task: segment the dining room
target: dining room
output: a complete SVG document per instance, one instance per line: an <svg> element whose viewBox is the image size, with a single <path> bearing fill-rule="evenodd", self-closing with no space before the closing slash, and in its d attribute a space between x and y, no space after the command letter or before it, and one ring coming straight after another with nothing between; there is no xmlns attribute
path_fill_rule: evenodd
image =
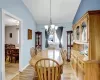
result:
<svg viewBox="0 0 100 80"><path fill-rule="evenodd" d="M0 80L100 80L100 27L100 0L0 0L0 54Z"/></svg>

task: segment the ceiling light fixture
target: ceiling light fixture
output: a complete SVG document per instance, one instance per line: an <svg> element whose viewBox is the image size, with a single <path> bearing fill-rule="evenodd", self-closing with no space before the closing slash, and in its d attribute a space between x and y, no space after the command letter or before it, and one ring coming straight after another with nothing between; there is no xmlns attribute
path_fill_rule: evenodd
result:
<svg viewBox="0 0 100 80"><path fill-rule="evenodd" d="M44 26L47 31L51 31L48 29L53 29L57 30L58 26L53 25L52 22L51 10L52 12L51 8L52 10L51 4L51 0L50 1L50 20L49 25L46 25Z"/></svg>

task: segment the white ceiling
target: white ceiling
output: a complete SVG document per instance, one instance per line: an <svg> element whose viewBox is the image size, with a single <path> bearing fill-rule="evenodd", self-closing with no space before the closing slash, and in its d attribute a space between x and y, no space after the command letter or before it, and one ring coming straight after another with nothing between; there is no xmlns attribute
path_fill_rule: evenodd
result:
<svg viewBox="0 0 100 80"><path fill-rule="evenodd" d="M6 26L14 26L18 25L18 23L19 21L7 15L5 15L4 21Z"/></svg>
<svg viewBox="0 0 100 80"><path fill-rule="evenodd" d="M51 9L52 21L54 23L61 23L72 22L73 19L75 15L81 0L51 0L51 5L52 11ZM38 25L39 24L48 24L50 19L50 15L49 17L50 13L50 0L23 0L23 1L28 8L32 14L34 18Z"/></svg>

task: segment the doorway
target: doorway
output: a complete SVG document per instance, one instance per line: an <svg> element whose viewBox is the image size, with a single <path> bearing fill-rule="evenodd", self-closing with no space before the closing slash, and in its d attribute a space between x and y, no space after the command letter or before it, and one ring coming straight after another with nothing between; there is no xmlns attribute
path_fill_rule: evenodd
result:
<svg viewBox="0 0 100 80"><path fill-rule="evenodd" d="M23 31L22 26L22 20L6 11L2 9L2 80L10 80L14 77L19 73L19 70L21 73L22 69L21 62L22 62L21 58L22 52L22 29ZM13 30L14 27L16 30L16 33L18 35L14 36L16 34L14 33L15 31L11 31ZM17 37L16 41L13 40ZM12 74L13 72L13 76Z"/></svg>

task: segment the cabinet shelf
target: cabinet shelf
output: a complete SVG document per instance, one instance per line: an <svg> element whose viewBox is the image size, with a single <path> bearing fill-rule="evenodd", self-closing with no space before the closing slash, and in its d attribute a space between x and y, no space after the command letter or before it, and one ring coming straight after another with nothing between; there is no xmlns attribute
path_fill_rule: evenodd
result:
<svg viewBox="0 0 100 80"><path fill-rule="evenodd" d="M73 43L80 44L88 44L88 42L83 42L77 41L73 41Z"/></svg>

